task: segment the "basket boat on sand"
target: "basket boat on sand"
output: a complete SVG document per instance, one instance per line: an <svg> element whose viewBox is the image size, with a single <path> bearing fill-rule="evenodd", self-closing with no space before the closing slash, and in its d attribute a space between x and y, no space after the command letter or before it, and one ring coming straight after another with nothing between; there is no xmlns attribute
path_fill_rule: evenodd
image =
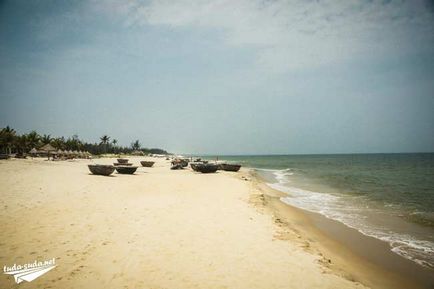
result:
<svg viewBox="0 0 434 289"><path fill-rule="evenodd" d="M114 172L115 168L114 166L110 165L101 165L95 164L93 165L88 165L88 167L92 174L99 175L108 176Z"/></svg>
<svg viewBox="0 0 434 289"><path fill-rule="evenodd" d="M218 170L219 166L220 165L215 164L211 164L207 163L209 164L196 164L195 166L197 171L203 173L214 173Z"/></svg>
<svg viewBox="0 0 434 289"><path fill-rule="evenodd" d="M144 167L151 167L153 166L155 162L151 161L140 161L141 165Z"/></svg>
<svg viewBox="0 0 434 289"><path fill-rule="evenodd" d="M223 163L221 164L220 165L220 169L225 170L223 171L227 171L236 172L240 170L241 166L240 164L231 164Z"/></svg>
<svg viewBox="0 0 434 289"><path fill-rule="evenodd" d="M138 167L136 166L116 166L115 168L118 173L121 174L134 174L136 171Z"/></svg>
<svg viewBox="0 0 434 289"><path fill-rule="evenodd" d="M132 163L113 163L114 166L132 166Z"/></svg>

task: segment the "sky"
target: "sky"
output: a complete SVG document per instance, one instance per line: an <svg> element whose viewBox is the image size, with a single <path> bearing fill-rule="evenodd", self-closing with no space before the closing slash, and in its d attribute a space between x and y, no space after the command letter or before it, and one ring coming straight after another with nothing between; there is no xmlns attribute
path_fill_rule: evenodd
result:
<svg viewBox="0 0 434 289"><path fill-rule="evenodd" d="M146 147L159 147L175 153L210 154L300 154L333 153L434 152L434 1L387 1L231 0L131 1L97 0L80 1L34 0L0 1L0 128L9 125L22 134L33 130L54 136L78 136L87 142L97 142L104 133L126 146L137 138Z"/></svg>

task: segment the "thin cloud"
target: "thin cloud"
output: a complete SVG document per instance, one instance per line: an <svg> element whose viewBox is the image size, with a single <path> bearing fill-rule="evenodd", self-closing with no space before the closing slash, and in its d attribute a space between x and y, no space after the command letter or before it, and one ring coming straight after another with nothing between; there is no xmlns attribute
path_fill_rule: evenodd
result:
<svg viewBox="0 0 434 289"><path fill-rule="evenodd" d="M154 1L146 2L138 1L120 2L114 1L104 4L105 9L121 14L127 26L145 25L162 26L173 28L201 28L214 29L223 33L225 44L235 47L252 47L258 50L257 64L261 67L279 72L351 60L402 54L417 50L432 49L434 38L433 13L424 1L297 1L259 1L243 0L235 1L184 0L180 1Z"/></svg>

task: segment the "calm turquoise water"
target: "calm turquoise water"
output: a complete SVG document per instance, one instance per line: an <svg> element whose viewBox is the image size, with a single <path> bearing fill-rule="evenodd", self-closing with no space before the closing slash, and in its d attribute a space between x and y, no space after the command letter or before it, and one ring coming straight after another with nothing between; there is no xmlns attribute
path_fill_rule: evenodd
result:
<svg viewBox="0 0 434 289"><path fill-rule="evenodd" d="M365 234L389 242L392 251L427 267L434 268L434 153L424 154L365 154L343 155L293 155L271 156L219 156L219 159L238 162L248 167L255 168L268 182L270 186L288 194L282 201L304 209L320 213L329 218L337 220Z"/></svg>

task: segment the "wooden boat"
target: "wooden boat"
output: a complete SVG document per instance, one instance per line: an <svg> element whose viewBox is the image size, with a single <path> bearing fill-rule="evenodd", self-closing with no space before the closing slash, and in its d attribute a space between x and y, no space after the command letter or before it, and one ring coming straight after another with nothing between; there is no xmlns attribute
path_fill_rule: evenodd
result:
<svg viewBox="0 0 434 289"><path fill-rule="evenodd" d="M0 159L8 159L11 157L7 154L0 154Z"/></svg>
<svg viewBox="0 0 434 289"><path fill-rule="evenodd" d="M172 166L176 165L180 164L179 165L183 167L183 168L188 166L189 162L189 160L187 159L182 159L176 158L178 159L175 159L171 162Z"/></svg>
<svg viewBox="0 0 434 289"><path fill-rule="evenodd" d="M207 163L209 164L198 164L196 165L197 171L201 172L202 173L215 173L217 171L219 166L216 164L211 164Z"/></svg>
<svg viewBox="0 0 434 289"><path fill-rule="evenodd" d="M113 163L114 166L132 166L132 163Z"/></svg>
<svg viewBox="0 0 434 289"><path fill-rule="evenodd" d="M224 163L220 164L221 169L225 171L227 171L236 172L240 170L241 166L240 164L231 164Z"/></svg>
<svg viewBox="0 0 434 289"><path fill-rule="evenodd" d="M173 165L172 163L171 170L176 170L183 169L183 166L179 163L174 163Z"/></svg>
<svg viewBox="0 0 434 289"><path fill-rule="evenodd" d="M198 165L202 165L204 163L194 162L189 164L191 165L190 166L192 170L196 172L198 171L197 168Z"/></svg>
<svg viewBox="0 0 434 289"><path fill-rule="evenodd" d="M118 173L121 174L134 174L138 167L136 166L116 166L115 168Z"/></svg>
<svg viewBox="0 0 434 289"><path fill-rule="evenodd" d="M123 164L128 163L128 159L120 158L117 159L118 163L119 163Z"/></svg>
<svg viewBox="0 0 434 289"><path fill-rule="evenodd" d="M114 166L110 165L100 165L97 164L93 165L88 165L88 167L92 174L108 176L114 172L115 168Z"/></svg>
<svg viewBox="0 0 434 289"><path fill-rule="evenodd" d="M151 167L153 166L155 162L151 161L140 161L141 165L144 167Z"/></svg>
<svg viewBox="0 0 434 289"><path fill-rule="evenodd" d="M198 163L192 162L191 164L190 162L190 166L194 171L198 171L197 168Z"/></svg>

